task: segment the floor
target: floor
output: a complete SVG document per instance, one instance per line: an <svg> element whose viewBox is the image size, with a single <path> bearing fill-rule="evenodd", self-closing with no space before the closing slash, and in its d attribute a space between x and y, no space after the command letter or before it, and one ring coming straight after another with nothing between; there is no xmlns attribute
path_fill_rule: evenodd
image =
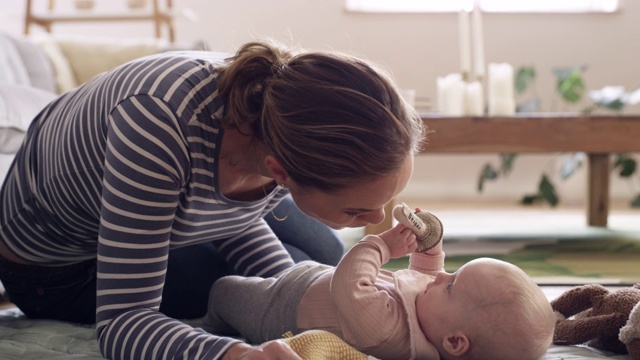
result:
<svg viewBox="0 0 640 360"><path fill-rule="evenodd" d="M433 201L398 198L398 201L404 202L411 207L417 207L431 212L440 218L443 224L446 242L447 237L472 239L494 237L509 238L544 239L564 237L583 237L592 238L616 236L630 237L640 239L640 209L630 207L627 201L612 202L607 228L588 226L586 222L586 210L578 204L552 208L548 206L524 206L514 202L487 202ZM347 248L364 236L364 228L339 230ZM541 286L549 299L553 299L573 286ZM614 285L606 285L611 289L619 288Z"/></svg>
<svg viewBox="0 0 640 360"><path fill-rule="evenodd" d="M627 201L612 201L608 222L608 226L604 228L588 226L586 221L586 210L579 205L568 205L552 208L547 205L524 206L515 202L493 201L472 202L458 201L443 201L407 199L399 197L398 202L404 202L412 208L417 207L431 212L440 218L443 224L445 237L466 238L500 237L533 239L538 238L586 237L590 238L618 236L640 238L640 208L631 208ZM365 234L363 228L342 230L341 234L348 246Z"/></svg>
<svg viewBox="0 0 640 360"><path fill-rule="evenodd" d="M477 202L431 201L399 198L398 201L403 201L411 207L417 207L431 212L438 216L443 223L445 231L445 237L469 238L482 237L520 237L545 239L551 237L591 237L608 236L612 234L640 238L640 209L633 209L623 202L612 202L608 228L590 227L586 225L586 219L585 210L579 206L561 206L557 208L551 208L547 206L523 206L515 203L497 202ZM348 248L364 236L364 228L345 229L338 232ZM571 287L565 286L543 286L543 290L550 300ZM0 296L0 310L14 306ZM607 286L613 289L616 286Z"/></svg>

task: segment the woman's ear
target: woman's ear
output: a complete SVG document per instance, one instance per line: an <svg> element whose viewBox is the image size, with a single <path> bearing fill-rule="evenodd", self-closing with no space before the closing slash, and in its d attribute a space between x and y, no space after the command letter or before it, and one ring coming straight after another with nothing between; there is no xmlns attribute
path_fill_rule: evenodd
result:
<svg viewBox="0 0 640 360"><path fill-rule="evenodd" d="M468 337L460 331L457 331L453 334L447 335L443 340L442 345L445 351L454 356L461 356L469 350L470 344Z"/></svg>
<svg viewBox="0 0 640 360"><path fill-rule="evenodd" d="M287 172L279 161L272 155L267 155L265 159L265 166L267 170L271 177L273 177L276 183L283 186L288 186L289 177Z"/></svg>

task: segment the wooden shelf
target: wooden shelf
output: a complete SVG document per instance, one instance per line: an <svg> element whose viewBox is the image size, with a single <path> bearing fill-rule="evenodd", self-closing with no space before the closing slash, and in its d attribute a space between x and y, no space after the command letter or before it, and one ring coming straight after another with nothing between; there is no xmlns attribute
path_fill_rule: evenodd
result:
<svg viewBox="0 0 640 360"><path fill-rule="evenodd" d="M421 116L424 122L432 132L428 136L427 142L423 150L427 153L441 152L448 153L517 152L530 153L571 152L602 153L631 152L640 151L640 115L630 116L624 115L605 115L589 116L566 114L536 114L523 116L505 117L444 117L429 115Z"/></svg>
<svg viewBox="0 0 640 360"><path fill-rule="evenodd" d="M627 152L640 152L640 115L585 116L577 114L534 114L509 117L446 117L427 114L421 116L430 131L421 153L425 155L436 153L450 153L454 154L473 153L543 153L566 152L586 152L588 159L587 210L587 225L603 227L607 226L609 203L610 155L614 153ZM391 210L395 201L391 201L385 208L387 216L381 224L366 226L367 234L382 232L392 226Z"/></svg>
<svg viewBox="0 0 640 360"><path fill-rule="evenodd" d="M92 10L84 10L76 12L63 12L54 10L53 0L49 0L49 12L40 14L33 12L32 4L33 0L27 0L27 7L26 11L24 33L28 35L32 25L38 25L45 29L45 31L51 32L53 23L75 23L98 22L131 22L148 21L154 23L155 34L156 38L162 38L162 26L167 27L168 39L172 44L175 40L175 35L173 23L172 0L166 0L165 6L161 7L158 0L150 0L151 4L151 10L147 9L133 9L128 12L88 12Z"/></svg>

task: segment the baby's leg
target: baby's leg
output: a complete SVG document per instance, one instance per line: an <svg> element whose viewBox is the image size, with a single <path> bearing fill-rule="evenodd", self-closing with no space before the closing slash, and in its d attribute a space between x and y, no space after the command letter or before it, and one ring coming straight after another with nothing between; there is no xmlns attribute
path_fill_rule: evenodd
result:
<svg viewBox="0 0 640 360"><path fill-rule="evenodd" d="M238 276L226 276L217 280L210 289L208 301L207 312L202 320L203 329L213 334L231 336L236 335L240 335L239 331L226 322L219 314L227 313L230 305L237 301L233 295L240 295L242 294L231 292L227 292L226 288L232 288L236 278L241 278ZM224 296L225 293L230 296Z"/></svg>
<svg viewBox="0 0 640 360"><path fill-rule="evenodd" d="M260 344L266 341L282 338L283 334L288 331L297 332L296 321L297 307L301 298L308 287L318 275L331 267L310 261L304 261L290 268L278 278L269 278L230 276L222 278L215 282L211 289L207 314L203 320L203 328L212 333L223 335L239 335L245 338L249 343Z"/></svg>
<svg viewBox="0 0 640 360"><path fill-rule="evenodd" d="M267 311L266 307L269 303L266 299L268 288L277 279L268 278L233 276L227 276L216 281L210 290L208 311L203 320L203 328L208 332L219 335L240 335L250 342L261 343L258 339L263 337L259 334L260 325Z"/></svg>

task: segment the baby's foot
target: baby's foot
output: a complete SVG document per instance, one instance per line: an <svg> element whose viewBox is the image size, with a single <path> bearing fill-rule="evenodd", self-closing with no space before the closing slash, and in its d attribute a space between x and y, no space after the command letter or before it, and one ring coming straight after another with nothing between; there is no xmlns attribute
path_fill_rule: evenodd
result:
<svg viewBox="0 0 640 360"><path fill-rule="evenodd" d="M434 215L426 211L422 211L414 213L405 203L394 206L393 213L394 218L404 225L410 228L416 235L418 242L418 247L417 252L425 252L437 245L442 240L443 234L443 226L439 219Z"/></svg>

